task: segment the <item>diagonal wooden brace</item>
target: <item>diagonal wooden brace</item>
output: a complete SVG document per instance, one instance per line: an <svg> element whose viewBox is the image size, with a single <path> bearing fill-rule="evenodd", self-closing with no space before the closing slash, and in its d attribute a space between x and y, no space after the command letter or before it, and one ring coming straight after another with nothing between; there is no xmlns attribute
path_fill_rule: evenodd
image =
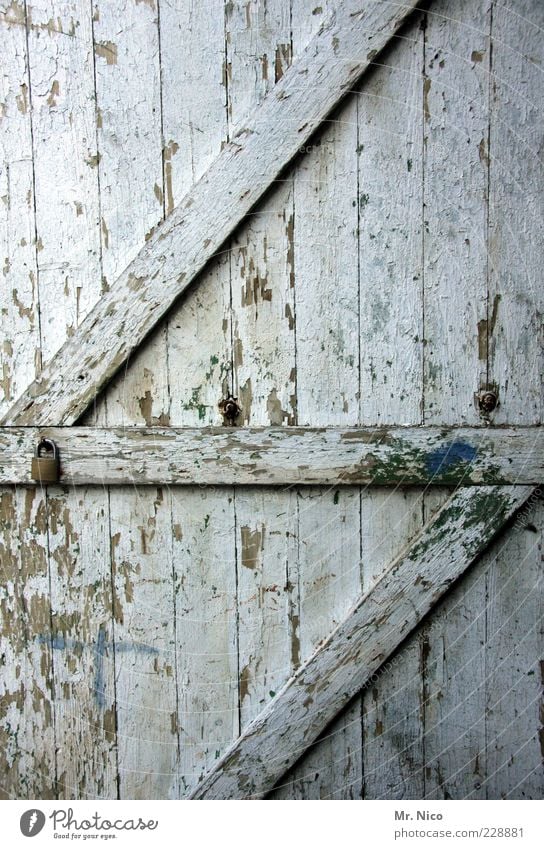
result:
<svg viewBox="0 0 544 849"><path fill-rule="evenodd" d="M486 548L509 519L534 494L529 487L485 487L477 490L465 489L458 490L367 593L361 597L347 617L296 673L203 779L190 797L196 799L225 799L258 798L271 791L283 774L292 766L345 705L362 689L372 676L448 590Z"/></svg>

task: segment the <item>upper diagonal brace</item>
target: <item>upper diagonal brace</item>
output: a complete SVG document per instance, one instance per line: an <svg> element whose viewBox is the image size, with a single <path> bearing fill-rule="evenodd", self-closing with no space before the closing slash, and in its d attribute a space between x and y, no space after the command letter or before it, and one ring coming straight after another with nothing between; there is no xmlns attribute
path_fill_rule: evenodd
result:
<svg viewBox="0 0 544 849"><path fill-rule="evenodd" d="M144 246L141 251L49 363L38 380L32 383L2 419L3 425L69 425L74 423L199 273L303 145L365 71L421 0L407 0L401 3L384 0L343 0L302 54L223 149L216 160Z"/></svg>

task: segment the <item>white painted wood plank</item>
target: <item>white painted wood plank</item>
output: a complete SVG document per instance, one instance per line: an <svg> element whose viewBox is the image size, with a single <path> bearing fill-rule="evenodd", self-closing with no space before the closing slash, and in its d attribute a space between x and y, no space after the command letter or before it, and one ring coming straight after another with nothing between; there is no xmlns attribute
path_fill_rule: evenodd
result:
<svg viewBox="0 0 544 849"><path fill-rule="evenodd" d="M3 659L3 673L0 679L0 765L2 777L1 797L5 799L52 799L56 797L56 753L53 708L53 659L51 625L51 611L49 585L46 494L39 490L25 490L11 488L2 490L0 497L0 513L3 532L0 544L0 572L1 652Z"/></svg>
<svg viewBox="0 0 544 849"><path fill-rule="evenodd" d="M168 215L211 164L226 140L227 111L226 92L227 85L224 0L209 0L204 4L169 2L160 2L160 21L162 114L164 141L165 210Z"/></svg>
<svg viewBox="0 0 544 849"><path fill-rule="evenodd" d="M49 537L53 659L55 696L54 713L57 750L58 796L63 799L111 799L117 797L117 752L115 688L108 492L102 488L62 490L55 486L49 490Z"/></svg>
<svg viewBox="0 0 544 849"><path fill-rule="evenodd" d="M93 33L97 107L103 288L108 291L145 243L150 231L162 220L166 211L162 140L160 45L157 5L154 0L148 3L135 3L131 0L115 4L93 0ZM110 424L168 425L170 402L166 328L164 324L149 342L133 356L107 390L96 412Z"/></svg>
<svg viewBox="0 0 544 849"><path fill-rule="evenodd" d="M294 424L296 412L295 395L295 344L293 241L293 208L292 177L280 180L258 210L254 210L229 244L228 280L231 300L233 391L243 408L237 422L245 425ZM290 490L235 488L237 589L238 597L238 662L240 723L242 728L251 721L291 675L298 660L297 647L298 598L296 520L296 494ZM277 83L291 62L291 8L286 0L235 2L225 5L226 82L229 129L238 124Z"/></svg>
<svg viewBox="0 0 544 849"><path fill-rule="evenodd" d="M88 320L63 349L62 353L44 372L39 385L35 383L13 408L3 422L73 423L191 281L262 195L270 183L338 102L343 91L354 83L415 5L415 0L411 0L402 7L378 4L361 11L356 4L344 3L337 16L322 28L295 65L285 73L273 92L226 146L194 189L164 224L150 238L146 245L108 293L104 295Z"/></svg>
<svg viewBox="0 0 544 849"><path fill-rule="evenodd" d="M363 774L365 799L418 799L423 797L424 755L422 745L422 685L419 674L411 672L419 667L421 647L417 637L412 637L370 679L362 692L363 716ZM421 529L423 521L422 492L407 488L399 491L382 488L364 490L362 498L362 558L364 587L367 591L380 577L391 561Z"/></svg>
<svg viewBox="0 0 544 849"><path fill-rule="evenodd" d="M455 0L454 5L439 0L428 13L425 34L424 75L422 99L425 142L423 158L424 178L423 238L424 252L424 422L435 425L477 424L481 417L475 398L486 382L486 351L482 341L482 323L487 317L487 226L488 206L489 50L490 2L475 4L469 0ZM421 666L423 738L425 757L424 795L430 798L463 798L479 784L483 763L484 688L479 685L483 664L484 623L480 614L485 605L485 582L472 575L433 616L421 635ZM448 497L444 490L425 495L426 516ZM458 772L459 763L470 765ZM471 657L474 668L465 664Z"/></svg>
<svg viewBox="0 0 544 849"><path fill-rule="evenodd" d="M543 301L541 281L542 205L543 168L539 151L542 135L542 49L543 7L536 1L493 3L490 136L489 283L489 381L498 387L500 405L491 418L497 422L528 423L542 421L543 353L541 319ZM497 546L487 559L486 678L486 770L482 788L487 798L542 798L542 711L542 633L542 503L536 501L520 518L503 546Z"/></svg>
<svg viewBox="0 0 544 849"><path fill-rule="evenodd" d="M508 537L493 547L482 564L486 570L488 597L486 613L485 689L486 693L486 768L482 786L487 799L542 799L542 687L543 681L542 644L543 600L542 583L542 533L544 514L542 500L535 500L518 519Z"/></svg>
<svg viewBox="0 0 544 849"><path fill-rule="evenodd" d="M30 89L29 98L32 112L35 188L38 282L40 306L41 353L43 361L50 361L67 337L72 337L79 325L98 299L101 291L99 252L97 156L91 20L91 10L87 0L37 0L31 4L28 32Z"/></svg>
<svg viewBox="0 0 544 849"><path fill-rule="evenodd" d="M162 4L160 11L162 102L164 150L165 210L168 214L203 174L227 140L225 12L223 0L213 0L205 4ZM232 348L230 311L229 254L223 250L210 263L194 288L189 290L167 319L168 355L171 404L170 417L172 424L188 426L221 425L222 419L217 403L232 390Z"/></svg>
<svg viewBox="0 0 544 849"><path fill-rule="evenodd" d="M263 708L289 678L300 661L297 627L298 609L296 493L288 490L273 490L245 487L236 489L238 622L239 646L239 695L241 728L245 727Z"/></svg>
<svg viewBox="0 0 544 849"><path fill-rule="evenodd" d="M360 405L361 422L368 425L399 424L418 424L421 420L423 340L422 263L422 209L423 195L422 170L423 128L421 98L421 71L423 60L422 17L417 16L400 39L394 39L368 76L358 93L358 177L360 296L360 364L361 374Z"/></svg>
<svg viewBox="0 0 544 849"><path fill-rule="evenodd" d="M172 539L175 585L175 626L178 703L176 721L180 744L180 794L184 795L195 787L205 772L213 766L239 732L237 629L237 598L233 498L231 490L215 493L195 487L186 490L172 489Z"/></svg>
<svg viewBox="0 0 544 849"><path fill-rule="evenodd" d="M232 490L195 488L172 492L176 589L175 606L178 691L178 725L180 741L180 794L185 795L239 733L239 672L237 638L237 603L234 498ZM227 90L224 3L216 0L210 4L161 4L161 52L164 143L165 199L167 212L181 201L185 192L200 178L227 140ZM231 301L228 252L223 251L214 257L194 288L187 292L167 320L172 423L195 427L223 424L217 403L232 391L232 362Z"/></svg>
<svg viewBox="0 0 544 849"><path fill-rule="evenodd" d="M168 341L169 390L171 402L169 418L172 425L189 427L222 426L223 422L218 403L232 393L232 357L229 278L229 256L225 254L214 259L205 271L199 284L187 293L179 306L168 320L167 334Z"/></svg>
<svg viewBox="0 0 544 849"><path fill-rule="evenodd" d="M31 483L31 460L39 439L45 435L57 443L61 460L61 481L74 484L173 484L226 485L231 484L268 486L298 484L326 484L330 487L343 487L351 484L396 485L427 484L434 485L478 485L494 483L539 483L544 477L543 431L541 427L523 428L389 428L380 430L335 426L323 428L85 428L5 428L0 431L0 483Z"/></svg>
<svg viewBox="0 0 544 849"><path fill-rule="evenodd" d="M499 423L535 423L543 421L544 349L542 331L544 297L541 276L541 250L544 233L542 198L544 179L541 154L542 124L544 97L542 82L542 29L544 25L543 6L536 0L507 1L493 4L493 57L491 85L490 144L489 272L489 381L498 387L500 406L493 415L493 421Z"/></svg>
<svg viewBox="0 0 544 849"><path fill-rule="evenodd" d="M358 216L357 205L357 185L353 175L356 168L357 120L356 99L350 98L346 105L331 117L324 131L298 165L295 181L295 228L294 257L296 281L297 397L298 424L317 426L357 424L359 414L359 337L357 243Z"/></svg>
<svg viewBox="0 0 544 849"><path fill-rule="evenodd" d="M297 644L300 660L303 664L336 625L345 617L361 591L359 499L359 488L352 487L342 490L331 488L327 490L320 487L299 494L298 505L299 551L299 615L297 635ZM310 799L329 797L342 799L361 798L361 708L358 700L353 707L342 714L329 718L335 720L307 750L295 749L293 760L304 754L303 760L283 778L273 798Z"/></svg>
<svg viewBox="0 0 544 849"><path fill-rule="evenodd" d="M360 422L366 425L393 423L421 424L423 333L421 208L423 196L422 172L423 128L421 102L421 72L423 61L422 15L418 15L399 38L394 38L358 92L358 178L360 301ZM422 782L423 758L420 709L421 683L417 674L407 674L407 669L418 669L419 642L412 640L374 675L361 694L363 735L362 752L363 798L419 798ZM409 490L396 491L367 488L362 493L361 507L363 587L367 590L423 523L420 491Z"/></svg>
<svg viewBox="0 0 544 849"><path fill-rule="evenodd" d="M113 658L115 664L120 797L130 799L179 798L178 776L179 755L178 729L176 721L177 703L172 524L169 491L159 487L152 493L127 488L112 489L110 496L110 517L114 598L113 604L114 626Z"/></svg>
<svg viewBox="0 0 544 849"><path fill-rule="evenodd" d="M128 629L117 623L112 647L117 671L116 692L119 729L119 787L122 798L163 798L179 796L178 776L177 688L175 671L174 590L172 567L171 497L169 490L137 490L125 488L111 492L111 528L116 588L133 612ZM110 4L95 0L93 22L98 128L102 250L104 285L109 288L137 253L166 212L163 166L160 48L158 10L155 2ZM168 426L170 402L166 328L164 324L108 387L96 413L109 423L121 427L139 424Z"/></svg>
<svg viewBox="0 0 544 849"><path fill-rule="evenodd" d="M261 425L293 425L296 421L295 311L294 300L293 233L294 214L292 184L288 178L273 194L259 211L253 213L240 233L231 243L230 265L232 294L233 348L233 373L234 393L238 398L243 411L238 419L238 424Z"/></svg>
<svg viewBox="0 0 544 849"><path fill-rule="evenodd" d="M422 99L425 142L423 157L424 189L423 225L424 267L424 331L425 335L424 378L424 414L426 423L475 424L480 419L475 397L485 379L486 353L479 339L480 329L487 316L487 238L489 38L490 0L476 4L469 0L457 0L453 3L440 0L428 15L425 36L424 77Z"/></svg>
<svg viewBox="0 0 544 849"><path fill-rule="evenodd" d="M4 1L0 6L0 18L3 58L0 82L0 98L2 118L2 133L0 143L0 227L2 278L1 290L0 373L0 410L3 414L17 395L38 375L41 362L40 350L35 231L32 135L30 108L27 45L24 7Z"/></svg>
<svg viewBox="0 0 544 849"><path fill-rule="evenodd" d="M481 786L486 760L485 721L485 624L486 586L484 564L480 563L448 595L438 607L419 635L421 654L419 672L422 689L421 710L423 726L422 742L425 752L423 798L438 799L461 799L473 793L473 798L486 798ZM447 500L447 493L439 488L425 495L425 516L429 516Z"/></svg>
<svg viewBox="0 0 544 849"><path fill-rule="evenodd" d="M325 425L358 423L359 345L357 242L357 185L353 178L356 165L356 102L351 96L345 104L329 116L320 133L307 143L294 173L294 237L291 249L295 283L296 387L298 424ZM358 560L360 552L360 516L359 493L356 488L334 490L319 488L300 493L298 507L299 569L299 612L298 635L301 662L306 659L362 591ZM340 717L282 783L280 798L315 798L344 787L347 798L360 795L360 724L350 715ZM334 7L296 0L292 10L292 40L295 56L302 50Z"/></svg>
<svg viewBox="0 0 544 849"><path fill-rule="evenodd" d="M180 745L180 795L187 794L240 731L237 638L237 603L234 498L232 490L195 488L171 492L175 578L175 610L178 696L177 723ZM226 58L224 3L220 0L205 4L160 4L162 98L164 146L165 210L169 214L219 153L227 139ZM223 424L217 403L232 391L232 343L228 252L221 252L213 258L193 289L189 290L167 319L168 353L171 403L170 418L174 424L195 427Z"/></svg>
<svg viewBox="0 0 544 849"><path fill-rule="evenodd" d="M362 596L345 620L316 651L257 718L193 793L192 798L244 798L262 796L315 738L326 724L364 684L437 601L483 550L516 509L520 508L531 495L531 489L524 487L490 487L482 491L459 490L406 550L390 567L369 592Z"/></svg>

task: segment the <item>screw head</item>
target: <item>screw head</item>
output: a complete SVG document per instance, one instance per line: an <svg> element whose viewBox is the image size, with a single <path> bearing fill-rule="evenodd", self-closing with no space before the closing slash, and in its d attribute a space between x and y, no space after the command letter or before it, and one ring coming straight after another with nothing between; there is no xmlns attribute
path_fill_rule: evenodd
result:
<svg viewBox="0 0 544 849"><path fill-rule="evenodd" d="M480 410L484 413L489 413L496 409L498 402L498 396L496 392L489 390L485 390L479 393L479 404Z"/></svg>
<svg viewBox="0 0 544 849"><path fill-rule="evenodd" d="M222 399L219 403L219 409L225 420L232 424L233 424L241 412L242 408L238 401L237 397L230 395L226 398Z"/></svg>

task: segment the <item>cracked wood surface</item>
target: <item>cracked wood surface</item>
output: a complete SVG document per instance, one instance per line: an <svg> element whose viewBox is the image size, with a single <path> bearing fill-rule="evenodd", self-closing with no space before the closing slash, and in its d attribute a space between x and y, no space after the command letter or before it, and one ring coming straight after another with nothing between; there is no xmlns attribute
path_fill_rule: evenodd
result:
<svg viewBox="0 0 544 849"><path fill-rule="evenodd" d="M348 615L255 720L248 725L241 736L198 786L190 798L203 799L262 798L327 724L365 684L442 596L485 549L504 524L531 497L532 489L527 487L507 488L491 487L483 490L457 492L423 529L404 554L394 561L377 582L356 604Z"/></svg>

